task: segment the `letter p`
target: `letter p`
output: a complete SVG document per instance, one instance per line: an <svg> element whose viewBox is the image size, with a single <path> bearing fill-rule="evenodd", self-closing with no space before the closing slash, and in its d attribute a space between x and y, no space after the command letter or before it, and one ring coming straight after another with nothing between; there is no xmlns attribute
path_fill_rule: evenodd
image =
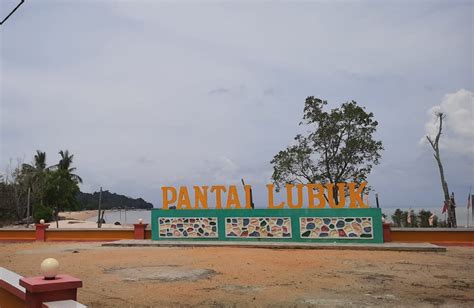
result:
<svg viewBox="0 0 474 308"><path fill-rule="evenodd" d="M163 202L162 203L162 209L169 209L169 206L177 201L177 190L173 187L162 187L162 198ZM168 192L171 192L171 197L169 200L168 197Z"/></svg>

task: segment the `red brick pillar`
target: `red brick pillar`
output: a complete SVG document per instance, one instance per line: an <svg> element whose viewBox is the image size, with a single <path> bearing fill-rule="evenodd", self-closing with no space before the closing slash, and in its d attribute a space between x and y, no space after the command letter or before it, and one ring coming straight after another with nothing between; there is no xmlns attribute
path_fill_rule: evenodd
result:
<svg viewBox="0 0 474 308"><path fill-rule="evenodd" d="M41 308L43 302L65 300L77 300L77 289L83 286L81 280L68 275L62 274L64 275L58 275L53 279L46 279L42 276L36 277L21 278L19 284L26 289L26 308Z"/></svg>
<svg viewBox="0 0 474 308"><path fill-rule="evenodd" d="M149 224L137 223L139 224L134 224L134 239L138 240L142 240L145 239L145 232L146 226Z"/></svg>
<svg viewBox="0 0 474 308"><path fill-rule="evenodd" d="M39 241L44 242L46 239L46 230L49 226L51 224L37 223L39 224L35 224L36 228L36 241Z"/></svg>
<svg viewBox="0 0 474 308"><path fill-rule="evenodd" d="M383 238L384 242L390 242L392 241L391 234L391 224L389 223L383 223Z"/></svg>

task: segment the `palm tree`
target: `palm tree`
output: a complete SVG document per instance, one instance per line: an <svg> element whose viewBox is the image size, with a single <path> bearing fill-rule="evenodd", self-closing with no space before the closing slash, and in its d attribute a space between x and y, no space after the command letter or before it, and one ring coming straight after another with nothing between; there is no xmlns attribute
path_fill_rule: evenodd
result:
<svg viewBox="0 0 474 308"><path fill-rule="evenodd" d="M34 161L33 165L29 164L22 164L22 173L25 177L27 181L29 187L31 187L38 182L38 181L50 167L46 167L46 153L39 150L37 150L34 157Z"/></svg>
<svg viewBox="0 0 474 308"><path fill-rule="evenodd" d="M70 178L71 179L75 181L77 183L82 183L82 178L79 176L73 173L76 169L77 168L71 167L73 160L74 155L70 155L68 151L69 150L62 151L62 149L59 153L61 157L61 159L59 163L56 167L60 170L62 170L66 172Z"/></svg>
<svg viewBox="0 0 474 308"><path fill-rule="evenodd" d="M33 171L34 170L39 171L43 171L47 169L46 166L46 153L39 150L36 150L37 154L34 157L34 163L33 165L27 164L23 164L22 167L27 170Z"/></svg>
<svg viewBox="0 0 474 308"><path fill-rule="evenodd" d="M44 188L46 176L51 167L47 167L46 162L46 153L39 150L37 150L34 159L33 164L27 164L25 163L21 165L21 169L19 169L19 182L22 187L21 189L25 191L31 190L32 194L32 199L33 205L37 203L42 205L42 201L44 193Z"/></svg>

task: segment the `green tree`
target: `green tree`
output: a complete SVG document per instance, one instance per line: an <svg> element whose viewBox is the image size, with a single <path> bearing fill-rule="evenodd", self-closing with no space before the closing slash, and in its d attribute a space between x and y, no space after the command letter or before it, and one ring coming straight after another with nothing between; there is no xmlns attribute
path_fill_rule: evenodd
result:
<svg viewBox="0 0 474 308"><path fill-rule="evenodd" d="M401 227L409 227L408 220L408 213L409 215L408 211L403 211L401 214Z"/></svg>
<svg viewBox="0 0 474 308"><path fill-rule="evenodd" d="M8 224L12 221L18 218L17 203L17 199L15 193L15 186L14 188L15 183L9 182L8 174L5 176L1 176L0 181L0 227L4 223Z"/></svg>
<svg viewBox="0 0 474 308"><path fill-rule="evenodd" d="M395 227L402 227L402 217L403 211L397 208L392 216L392 220Z"/></svg>
<svg viewBox="0 0 474 308"><path fill-rule="evenodd" d="M305 103L303 120L299 125L306 125L310 130L306 135L298 134L295 138L295 144L290 146L276 154L271 162L273 166L272 180L276 186L277 190L286 183L323 183L362 182L366 180L371 171L373 166L378 164L383 150L382 142L374 139L378 123L371 112L367 112L354 101L344 103L340 107L327 111L322 110L328 102L311 96L306 99ZM333 192L334 200L338 202L338 190L335 184Z"/></svg>
<svg viewBox="0 0 474 308"><path fill-rule="evenodd" d="M62 151L62 149L59 153L61 157L61 159L57 167L59 170L63 170L65 171L65 175L77 183L82 183L82 178L79 176L73 173L76 169L77 168L71 167L73 160L74 155L70 155L68 151L69 150Z"/></svg>
<svg viewBox="0 0 474 308"><path fill-rule="evenodd" d="M79 192L79 188L78 184L82 183L82 179L74 173L76 169L72 167L73 157L67 150L59 152L61 158L58 164L47 168L46 159L46 153L39 150L38 149L32 163L28 164L18 162L17 168L9 168L8 172L1 178L0 185L0 220L11 221L16 215L16 221L25 218L28 190L31 189L31 195L30 202L38 211L38 213L32 213L36 219L48 219L54 210L57 220L57 213L62 210L74 210L78 208L78 203L77 196Z"/></svg>
<svg viewBox="0 0 474 308"><path fill-rule="evenodd" d="M410 211L404 211L402 214L402 222L404 225L402 226L407 227L414 228L418 227L418 218L416 214L415 214L413 210L408 210Z"/></svg>
<svg viewBox="0 0 474 308"><path fill-rule="evenodd" d="M79 191L79 187L76 182L68 178L68 174L65 170L57 169L59 170L49 171L47 177L44 195L43 203L51 207L56 208L60 211L67 210L75 210L78 204L76 196Z"/></svg>
<svg viewBox="0 0 474 308"><path fill-rule="evenodd" d="M43 203L49 207L58 210L56 211L70 210L74 210L78 207L78 202L76 196L79 192L79 188L78 183L73 180L69 178L69 174L67 170L57 169L58 170L49 171L47 174Z"/></svg>
<svg viewBox="0 0 474 308"><path fill-rule="evenodd" d="M430 211L428 210L420 210L418 216L420 224L420 227L426 228L431 227L437 227L438 223L437 218L435 215L433 218L433 224L434 225L430 226L429 221L430 217L434 214Z"/></svg>
<svg viewBox="0 0 474 308"><path fill-rule="evenodd" d="M27 189L26 182L22 174L21 169L22 163L19 159L15 168L10 160L10 164L7 168L6 176L3 182L4 184L4 193L0 201L3 207L9 208L11 214L13 212L17 220L20 220L25 217L26 211L26 205Z"/></svg>
<svg viewBox="0 0 474 308"><path fill-rule="evenodd" d="M44 190L45 180L46 173L50 170L50 167L47 167L46 160L46 153L39 150L38 149L34 157L33 164L22 164L21 173L21 177L26 187L26 189L31 188L31 197L30 202L32 205L36 204L37 206L41 205Z"/></svg>
<svg viewBox="0 0 474 308"><path fill-rule="evenodd" d="M418 214L419 221L420 223L420 227L425 228L429 227L429 218L431 214L431 212L430 211L420 210Z"/></svg>
<svg viewBox="0 0 474 308"><path fill-rule="evenodd" d="M80 190L78 184L82 182L82 178L73 172L77 169L72 166L74 155L70 154L68 150L64 151L61 150L59 153L61 157L60 162L47 172L46 182L44 194L43 204L53 209L54 215L56 219L56 224L58 221L58 212L65 210L78 210L79 204L76 197Z"/></svg>
<svg viewBox="0 0 474 308"><path fill-rule="evenodd" d="M22 165L23 169L24 169L31 172L43 172L48 169L46 166L46 153L39 150L37 150L37 154L34 157L34 161L33 165L29 164L24 164Z"/></svg>

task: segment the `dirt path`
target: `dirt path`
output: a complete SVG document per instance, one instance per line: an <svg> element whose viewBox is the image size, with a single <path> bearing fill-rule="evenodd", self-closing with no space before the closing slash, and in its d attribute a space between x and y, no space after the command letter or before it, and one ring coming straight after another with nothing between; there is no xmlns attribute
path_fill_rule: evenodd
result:
<svg viewBox="0 0 474 308"><path fill-rule="evenodd" d="M405 305L474 307L474 248L449 248L447 253L378 252L362 251L304 250L285 250L226 248L107 248L95 243L42 243L10 244L0 243L0 265L26 276L39 275L39 265L45 257L56 257L61 265L61 271L83 279L85 285L79 292L79 301L92 307L236 306L240 307L269 306L357 306L396 306Z"/></svg>

